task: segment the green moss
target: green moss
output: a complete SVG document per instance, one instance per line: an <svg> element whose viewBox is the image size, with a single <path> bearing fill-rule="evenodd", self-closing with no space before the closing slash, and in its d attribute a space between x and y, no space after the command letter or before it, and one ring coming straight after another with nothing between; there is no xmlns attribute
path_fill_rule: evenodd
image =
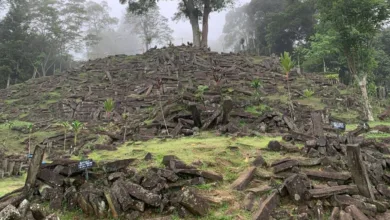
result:
<svg viewBox="0 0 390 220"><path fill-rule="evenodd" d="M262 105L254 106L248 106L245 110L246 112L256 115L260 115L266 112L266 111L270 111L273 109L268 106L264 104L260 104Z"/></svg>
<svg viewBox="0 0 390 220"><path fill-rule="evenodd" d="M88 73L84 72L83 72L79 74L79 77L82 78L87 78L88 77Z"/></svg>

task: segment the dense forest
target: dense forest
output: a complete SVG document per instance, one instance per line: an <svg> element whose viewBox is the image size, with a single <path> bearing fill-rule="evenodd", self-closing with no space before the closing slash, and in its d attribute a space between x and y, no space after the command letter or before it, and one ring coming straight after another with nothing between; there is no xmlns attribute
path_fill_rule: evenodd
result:
<svg viewBox="0 0 390 220"><path fill-rule="evenodd" d="M135 16L130 13L123 14L120 20L110 15L110 8L105 0L99 3L92 1L78 0L1 0L1 10L6 15L1 18L0 25L0 87L3 88L33 78L57 74L69 68L78 66L77 56L89 59L94 59L116 54L133 54L142 53L145 48L141 45L146 45L146 49L153 43L160 43L167 44L171 37L171 31L167 25L167 18L160 16L158 7L154 7L149 13L141 16Z"/></svg>

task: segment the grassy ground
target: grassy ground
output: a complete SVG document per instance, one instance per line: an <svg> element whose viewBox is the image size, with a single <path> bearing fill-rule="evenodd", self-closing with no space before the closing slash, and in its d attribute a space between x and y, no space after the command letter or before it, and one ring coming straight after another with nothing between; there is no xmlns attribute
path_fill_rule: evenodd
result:
<svg viewBox="0 0 390 220"><path fill-rule="evenodd" d="M29 134L25 134L18 131L11 130L8 124L4 123L5 124L0 124L0 147L6 150L8 154L19 153L27 153L26 149L28 145L22 142L29 139ZM31 134L31 141L30 145L33 146L41 142L45 139L55 134L55 132L49 131L33 131ZM25 128L30 124L29 122L19 121L12 121L12 126L16 127ZM25 142L28 143L28 141Z"/></svg>
<svg viewBox="0 0 390 220"><path fill-rule="evenodd" d="M6 194L24 186L26 175L24 175L20 177L15 177L0 179L0 197Z"/></svg>

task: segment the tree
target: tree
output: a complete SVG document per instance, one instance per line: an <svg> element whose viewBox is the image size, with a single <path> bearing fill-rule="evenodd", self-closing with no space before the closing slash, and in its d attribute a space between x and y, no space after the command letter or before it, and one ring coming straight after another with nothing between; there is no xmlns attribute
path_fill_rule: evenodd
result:
<svg viewBox="0 0 390 220"><path fill-rule="evenodd" d="M30 66L25 64L27 63L25 57L33 56L37 54L32 54L25 49L30 38L28 31L29 25L29 16L27 12L29 7L28 1L22 0L15 0L13 1L9 1L9 11L0 23L0 85L3 87L8 87L11 83L11 81L15 82L18 80L22 80L28 78L26 73L32 71Z"/></svg>
<svg viewBox="0 0 390 220"><path fill-rule="evenodd" d="M127 23L132 25L135 33L137 34L144 44L146 50L149 50L152 43L165 44L173 40L171 33L174 31L168 26L168 19L161 15L157 6L153 7L146 12L140 15L130 12L127 13L126 20Z"/></svg>
<svg viewBox="0 0 390 220"><path fill-rule="evenodd" d="M207 47L208 35L208 21L210 13L214 11L219 11L231 4L234 0L181 0L178 4L178 12L174 15L174 20L185 18L189 20L192 28L193 40L193 45L196 47L201 47L199 46ZM145 14L150 9L152 9L157 6L158 0L118 0L123 4L128 3L128 10L138 15ZM199 20L203 20L202 31L201 33L200 29L199 24ZM202 38L200 37L202 32Z"/></svg>
<svg viewBox="0 0 390 220"><path fill-rule="evenodd" d="M367 91L367 76L372 72L375 67L373 44L374 37L378 32L383 24L389 16L388 3L386 0L351 0L347 1L343 0L318 0L318 9L320 13L320 22L329 23L330 27L338 33L337 45L344 54L347 61L349 71L358 83L362 93L363 102L366 118L370 121L374 120Z"/></svg>
<svg viewBox="0 0 390 220"><path fill-rule="evenodd" d="M249 4L233 10L226 15L226 22L223 31L226 37L226 46L237 49L239 48L239 39L244 38L246 45L246 50L259 55L270 55L273 53L279 54L285 51L292 52L294 45L298 42L305 42L313 34L316 21L314 16L315 10L315 1L311 0L305 0L301 1L295 0L290 1L282 0L252 0Z"/></svg>
<svg viewBox="0 0 390 220"><path fill-rule="evenodd" d="M102 39L102 33L105 31L113 31L113 26L118 23L118 18L111 17L109 13L110 9L106 1L102 1L100 4L90 1L86 4L87 21L86 26L87 30L86 32L85 41L87 49L87 53L88 57L92 59L97 58L100 54L92 52L94 48ZM107 55L109 54L104 54Z"/></svg>
<svg viewBox="0 0 390 220"><path fill-rule="evenodd" d="M294 111L293 104L291 98L290 88L289 83L289 74L291 70L294 66L294 64L288 52L283 52L285 53L281 54L280 61L281 66L283 70L286 75L286 80L288 91L288 97L290 110L292 118L294 118Z"/></svg>

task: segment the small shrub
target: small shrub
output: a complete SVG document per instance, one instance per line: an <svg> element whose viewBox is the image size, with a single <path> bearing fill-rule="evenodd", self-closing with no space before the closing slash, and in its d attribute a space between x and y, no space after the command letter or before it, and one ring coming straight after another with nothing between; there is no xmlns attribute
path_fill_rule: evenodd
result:
<svg viewBox="0 0 390 220"><path fill-rule="evenodd" d="M314 91L310 89L306 89L302 92L304 92L304 96L307 98L309 98L313 96L314 95Z"/></svg>
<svg viewBox="0 0 390 220"><path fill-rule="evenodd" d="M195 96L199 99L203 100L203 98L204 92L208 90L209 88L208 86L204 85L199 85Z"/></svg>
<svg viewBox="0 0 390 220"><path fill-rule="evenodd" d="M325 78L328 79L337 79L338 81L339 77L339 74L335 73L327 73L329 74L325 74Z"/></svg>
<svg viewBox="0 0 390 220"><path fill-rule="evenodd" d="M112 98L108 98L104 103L104 108L108 117L110 117L110 113L113 111L114 107L114 102Z"/></svg>

